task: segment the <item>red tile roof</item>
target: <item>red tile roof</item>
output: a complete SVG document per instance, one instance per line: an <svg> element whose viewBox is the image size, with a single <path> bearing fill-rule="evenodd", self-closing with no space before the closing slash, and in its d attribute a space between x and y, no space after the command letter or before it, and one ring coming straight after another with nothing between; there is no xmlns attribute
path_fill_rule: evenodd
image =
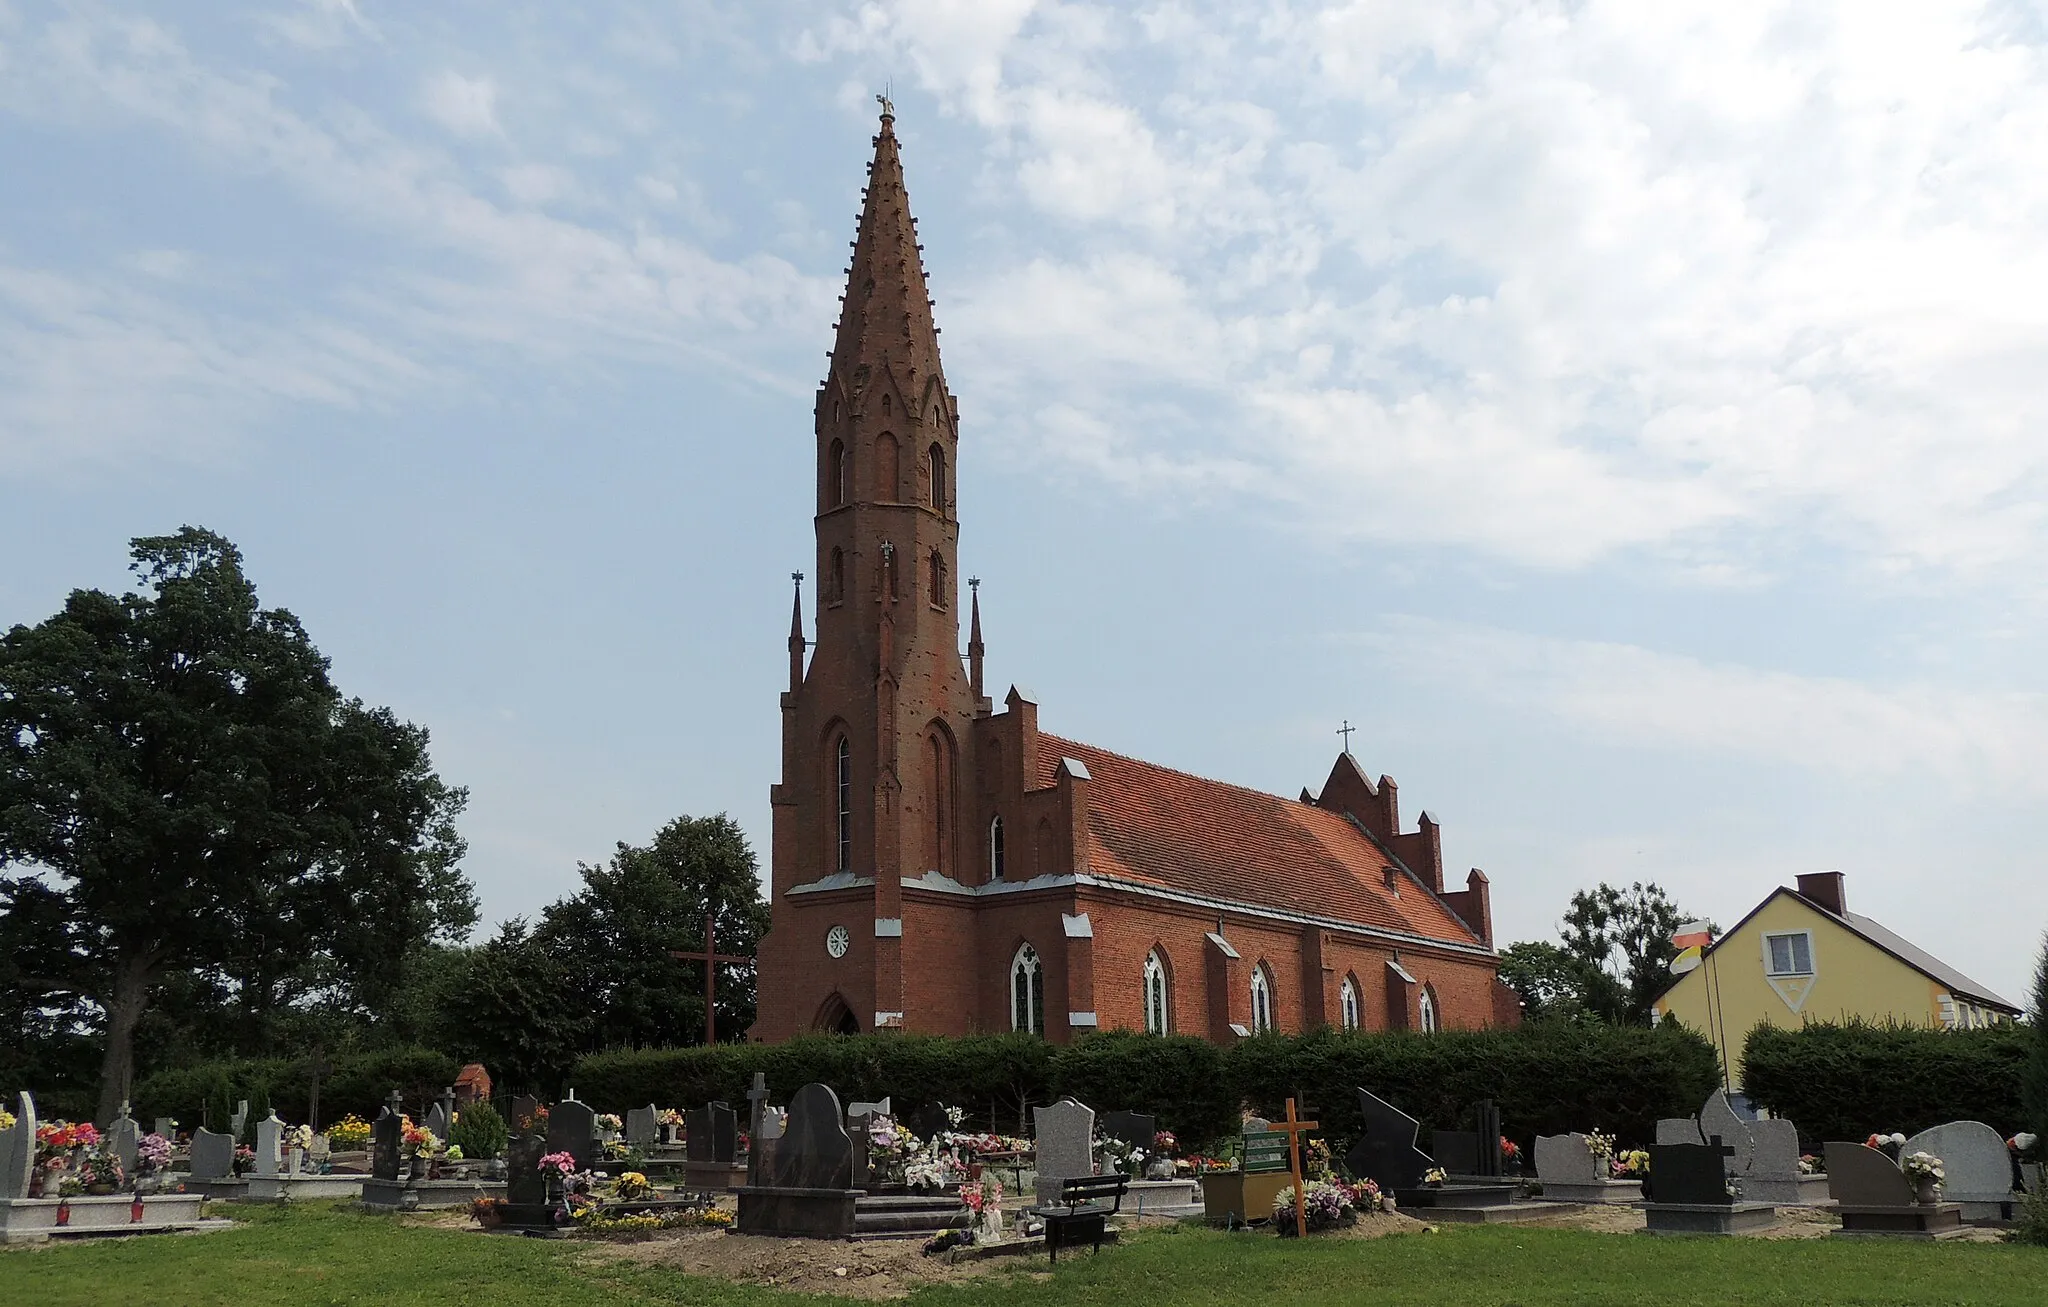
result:
<svg viewBox="0 0 2048 1307"><path fill-rule="evenodd" d="M1042 733L1037 784L1052 785L1061 757L1074 758L1088 768L1092 869L1098 874L1144 882L1207 897L1313 915L1470 946L1478 937L1417 881L1403 874L1399 899L1385 885L1384 872L1392 863L1378 845L1346 817L1310 804L1196 776Z"/></svg>

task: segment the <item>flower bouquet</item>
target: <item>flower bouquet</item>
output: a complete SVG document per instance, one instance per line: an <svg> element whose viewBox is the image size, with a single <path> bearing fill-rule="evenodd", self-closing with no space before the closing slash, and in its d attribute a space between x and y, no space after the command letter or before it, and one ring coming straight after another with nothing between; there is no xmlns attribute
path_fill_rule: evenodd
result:
<svg viewBox="0 0 2048 1307"><path fill-rule="evenodd" d="M1936 1200L1938 1191L1945 1179L1945 1171L1942 1159L1924 1151L1916 1151L1904 1156L1900 1161L1900 1169L1914 1187L1919 1201L1923 1203L1931 1203Z"/></svg>
<svg viewBox="0 0 2048 1307"><path fill-rule="evenodd" d="M1865 1142L1868 1147L1884 1152L1895 1160L1899 1159L1900 1152L1907 1141L1907 1137L1901 1133L1894 1132L1889 1134L1872 1134Z"/></svg>
<svg viewBox="0 0 2048 1307"><path fill-rule="evenodd" d="M1444 1169L1440 1167L1433 1167L1425 1171L1422 1180L1424 1187L1433 1188L1441 1187L1447 1181L1447 1175Z"/></svg>
<svg viewBox="0 0 2048 1307"><path fill-rule="evenodd" d="M655 1193L655 1187L642 1172L628 1171L619 1176L613 1184L613 1197L623 1200L642 1200L652 1198Z"/></svg>
<svg viewBox="0 0 2048 1307"><path fill-rule="evenodd" d="M1305 1184L1301 1192L1303 1211L1308 1232L1313 1232L1335 1228L1346 1221L1347 1216L1355 1216L1351 1192L1346 1186L1324 1181L1313 1181ZM1272 1215L1275 1228L1282 1237L1291 1237L1300 1233L1295 1227L1295 1189L1290 1186L1277 1193L1273 1201Z"/></svg>
<svg viewBox="0 0 2048 1307"><path fill-rule="evenodd" d="M1499 1140L1499 1154L1503 1174L1516 1174L1520 1172L1523 1160L1521 1150L1516 1142L1503 1134Z"/></svg>
<svg viewBox="0 0 2048 1307"><path fill-rule="evenodd" d="M87 1194L108 1195L119 1191L126 1183L127 1177L112 1148L104 1144L99 1144L85 1150L80 1160L78 1179Z"/></svg>
<svg viewBox="0 0 2048 1307"><path fill-rule="evenodd" d="M161 1134L152 1132L138 1139L136 1167L139 1176L151 1176L168 1172L172 1156L172 1143Z"/></svg>
<svg viewBox="0 0 2048 1307"><path fill-rule="evenodd" d="M1642 1180L1648 1178L1650 1171L1650 1155L1647 1150L1635 1149L1620 1152L1614 1155L1610 1163L1610 1177L1619 1180Z"/></svg>
<svg viewBox="0 0 2048 1307"><path fill-rule="evenodd" d="M330 1126L328 1132L330 1146L334 1151L347 1152L362 1151L368 1147L372 1131L371 1125L351 1112L340 1121Z"/></svg>

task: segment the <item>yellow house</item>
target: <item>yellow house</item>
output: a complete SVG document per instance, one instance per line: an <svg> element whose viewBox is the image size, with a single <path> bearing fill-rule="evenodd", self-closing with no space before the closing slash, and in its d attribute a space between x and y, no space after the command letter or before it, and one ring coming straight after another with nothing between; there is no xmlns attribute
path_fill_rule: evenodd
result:
<svg viewBox="0 0 2048 1307"><path fill-rule="evenodd" d="M1798 889L1780 887L1705 951L1700 965L1678 979L1654 1004L1656 1020L1671 1015L1713 1040L1725 1075L1735 1089L1743 1042L1759 1022L1788 1027L1811 1021L1863 1020L1968 1029L2015 1019L2022 1009L1872 920L1847 910L1843 874L1825 872L1798 876Z"/></svg>

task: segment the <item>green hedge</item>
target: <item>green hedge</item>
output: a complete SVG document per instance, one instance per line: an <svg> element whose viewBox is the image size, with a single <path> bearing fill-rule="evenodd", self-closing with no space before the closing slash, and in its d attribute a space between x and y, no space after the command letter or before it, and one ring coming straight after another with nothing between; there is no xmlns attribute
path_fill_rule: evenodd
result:
<svg viewBox="0 0 2048 1307"><path fill-rule="evenodd" d="M1813 1023L1793 1032L1761 1024L1747 1038L1743 1056L1742 1087L1755 1103L1796 1123L1804 1146L1835 1140L1861 1140L1873 1133L1912 1133L1953 1120L1980 1120L2009 1136L2026 1127L2022 1101L2022 1069L2028 1057L2032 1030L2018 1025L1952 1030L1859 1023Z"/></svg>
<svg viewBox="0 0 2048 1307"><path fill-rule="evenodd" d="M1454 1124L1468 1105L1488 1096L1499 1104L1505 1128L1527 1143L1536 1134L1599 1127L1630 1141L1649 1141L1658 1117L1692 1114L1718 1083L1711 1046L1684 1030L1545 1025L1519 1030L1437 1034L1322 1032L1305 1036L1263 1036L1223 1049L1195 1037L1103 1033L1060 1046L1018 1034L953 1038L909 1035L811 1036L776 1045L605 1052L581 1060L572 1079L579 1096L602 1110L618 1112L649 1103L688 1107L717 1097L737 1105L758 1070L779 1102L810 1080L831 1084L843 1099L891 1097L900 1112L937 1100L967 1109L975 1122L1007 1132L1025 1132L1026 1109L1068 1094L1097 1108L1152 1112L1191 1149L1235 1133L1242 1105L1277 1115L1290 1093L1302 1092L1334 1138L1347 1141L1359 1129L1356 1086L1371 1088L1429 1126Z"/></svg>
<svg viewBox="0 0 2048 1307"><path fill-rule="evenodd" d="M224 1060L158 1072L138 1084L133 1095L134 1118L146 1124L155 1116L172 1116L188 1131L201 1123L205 1105L249 1100L254 1117L257 1105L266 1100L288 1122L306 1121L310 1083L307 1059ZM331 1058L331 1070L321 1083L321 1119L324 1126L351 1112L371 1120L395 1087L414 1105L437 1098L459 1073L459 1064L451 1056L423 1048L399 1047Z"/></svg>

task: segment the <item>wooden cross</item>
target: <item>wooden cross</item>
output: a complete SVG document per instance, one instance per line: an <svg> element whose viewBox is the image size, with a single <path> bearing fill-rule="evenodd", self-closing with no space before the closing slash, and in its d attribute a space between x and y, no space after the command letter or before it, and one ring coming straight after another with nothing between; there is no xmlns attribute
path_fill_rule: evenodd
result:
<svg viewBox="0 0 2048 1307"><path fill-rule="evenodd" d="M748 957L718 954L715 948L715 914L707 912L704 951L698 954L672 950L670 957L685 961L700 961L705 964L706 1046L715 1044L715 980L718 964L740 964L754 960Z"/></svg>
<svg viewBox="0 0 2048 1307"><path fill-rule="evenodd" d="M1277 1132L1283 1132L1289 1135L1290 1161L1293 1181L1297 1235L1305 1237L1307 1233L1305 1215L1304 1180L1301 1163L1301 1136L1319 1127L1319 1121L1297 1121L1295 1099L1291 1097L1286 1100L1286 1123L1274 1123L1270 1128Z"/></svg>

